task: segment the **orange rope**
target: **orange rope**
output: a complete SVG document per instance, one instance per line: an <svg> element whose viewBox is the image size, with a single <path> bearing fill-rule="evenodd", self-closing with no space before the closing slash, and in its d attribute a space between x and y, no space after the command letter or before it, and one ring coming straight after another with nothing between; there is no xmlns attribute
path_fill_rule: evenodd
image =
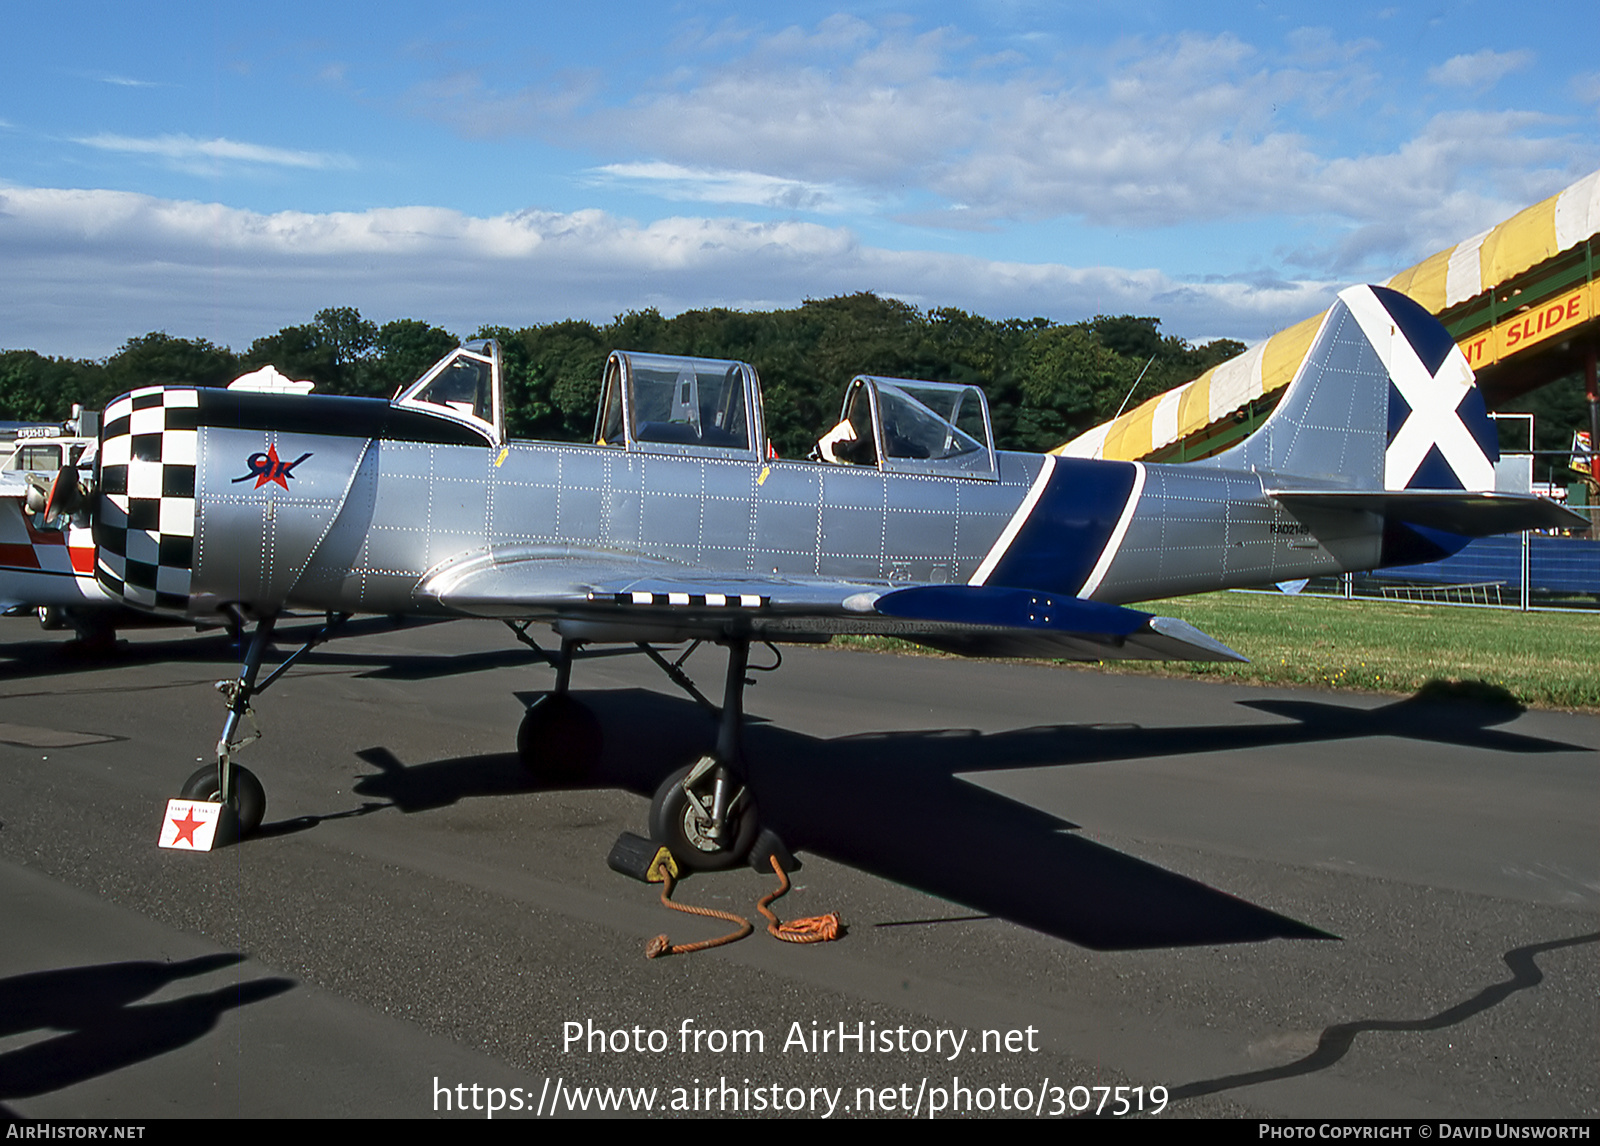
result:
<svg viewBox="0 0 1600 1146"><path fill-rule="evenodd" d="M680 912L707 917L719 918L736 925L738 930L723 936L698 943L673 945L665 934L659 935L647 945L645 953L647 958L655 958L665 955L679 955L712 948L734 942L744 938L753 932L753 925L747 920L730 912L672 902L670 898L674 887L673 875L665 864L661 863L655 868L664 880L660 900L667 907Z"/></svg>
<svg viewBox="0 0 1600 1146"><path fill-rule="evenodd" d="M782 941L801 944L830 941L839 937L843 930L842 923L836 913L792 921L783 925L769 908L771 904L790 890L790 882L777 858L774 854L769 860L780 882L779 887L759 901L758 910L768 921L767 933Z"/></svg>

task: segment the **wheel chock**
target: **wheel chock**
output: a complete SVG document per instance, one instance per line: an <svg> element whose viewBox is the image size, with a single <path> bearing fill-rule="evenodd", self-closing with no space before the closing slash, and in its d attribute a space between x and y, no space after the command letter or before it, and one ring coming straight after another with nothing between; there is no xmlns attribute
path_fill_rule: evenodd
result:
<svg viewBox="0 0 1600 1146"><path fill-rule="evenodd" d="M663 883L662 866L674 878L679 877L679 870L669 850L657 842L630 832L622 832L607 857L607 865L618 873L646 883Z"/></svg>
<svg viewBox="0 0 1600 1146"><path fill-rule="evenodd" d="M749 854L749 865L753 870L764 873L772 871L772 862L775 858L785 872L796 872L802 867L801 863L786 846L778 835L769 828L762 827Z"/></svg>

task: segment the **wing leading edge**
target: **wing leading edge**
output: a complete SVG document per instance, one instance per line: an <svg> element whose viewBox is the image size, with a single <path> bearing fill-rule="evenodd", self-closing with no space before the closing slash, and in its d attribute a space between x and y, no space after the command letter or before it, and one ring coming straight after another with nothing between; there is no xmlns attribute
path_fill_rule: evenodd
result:
<svg viewBox="0 0 1600 1146"><path fill-rule="evenodd" d="M446 564L426 576L417 589L418 598L454 615L552 621L565 632L595 640L671 640L739 635L770 640L814 640L844 634L893 636L961 655L1042 657L1086 661L1129 659L1244 661L1240 655L1182 620L1064 595L1012 588L959 585L894 586L811 578L711 573L653 561L628 562L608 553L520 548L485 551Z"/></svg>

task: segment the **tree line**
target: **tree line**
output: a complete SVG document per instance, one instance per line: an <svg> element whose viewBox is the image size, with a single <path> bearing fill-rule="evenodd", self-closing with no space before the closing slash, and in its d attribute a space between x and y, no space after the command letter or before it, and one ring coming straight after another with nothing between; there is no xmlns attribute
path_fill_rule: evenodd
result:
<svg viewBox="0 0 1600 1146"><path fill-rule="evenodd" d="M587 441L592 435L602 367L610 349L745 360L755 366L762 380L769 434L783 457L803 455L821 431L836 421L846 382L859 373L977 384L986 390L1000 448L1047 450L1156 394L1166 391L1245 349L1242 343L1224 338L1198 346L1161 333L1158 317L1103 316L1063 325L1042 318L993 320L950 307L924 312L901 301L860 292L772 311L692 310L667 319L654 309L626 312L605 325L572 319L520 328L481 327L470 338L496 338L503 349L507 430L517 438ZM96 410L117 393L152 384L222 386L243 373L270 364L290 377L316 382L319 392L388 397L459 343L454 333L409 318L377 325L349 306L319 310L312 321L257 338L243 354L210 342L154 332L131 339L103 361L51 358L29 350L0 351L0 418L40 422L60 421L75 402Z"/></svg>

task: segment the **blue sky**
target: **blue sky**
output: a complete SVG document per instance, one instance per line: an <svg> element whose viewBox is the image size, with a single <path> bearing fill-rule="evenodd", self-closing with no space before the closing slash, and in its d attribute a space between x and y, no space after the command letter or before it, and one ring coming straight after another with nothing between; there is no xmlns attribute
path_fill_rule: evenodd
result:
<svg viewBox="0 0 1600 1146"><path fill-rule="evenodd" d="M11 5L0 77L0 346L95 357L150 329L243 347L326 306L357 305L369 319L424 318L455 330L698 306L771 307L858 289L987 314L1073 321L1100 313L1158 314L1170 334L1255 340L1318 310L1342 284L1385 277L1600 168L1600 70L1591 53L1600 22L1590 4L1554 2L1513 21L1504 7L1472 2L1432 5L907 3L851 6L723 3L559 5L278 3L255 12L217 3Z"/></svg>

